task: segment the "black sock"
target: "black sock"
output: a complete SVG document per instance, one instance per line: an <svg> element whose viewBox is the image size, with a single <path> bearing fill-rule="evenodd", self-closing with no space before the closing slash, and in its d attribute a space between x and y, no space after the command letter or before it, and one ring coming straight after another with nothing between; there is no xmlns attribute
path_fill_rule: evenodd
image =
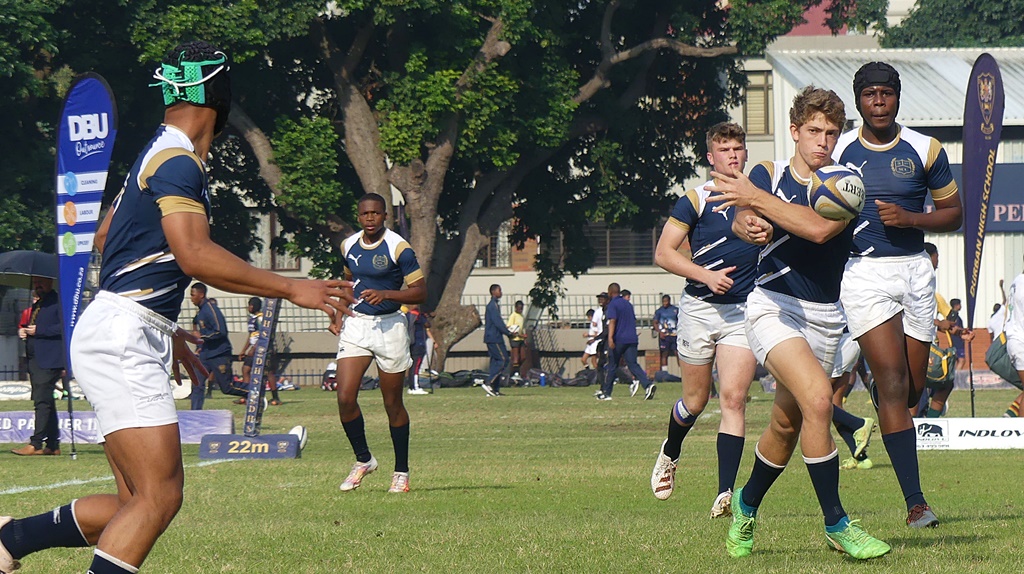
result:
<svg viewBox="0 0 1024 574"><path fill-rule="evenodd" d="M89 546L75 521L72 508L73 502L52 511L23 519L13 520L0 530L0 541L14 559L18 560L31 553L50 548L64 547L69 548Z"/></svg>
<svg viewBox="0 0 1024 574"><path fill-rule="evenodd" d="M914 427L903 431L882 435L883 443L888 453L906 502L908 510L918 504L926 504L921 490L918 460L916 446L916 436Z"/></svg>
<svg viewBox="0 0 1024 574"><path fill-rule="evenodd" d="M755 445L755 463L750 477L742 490L742 501L745 505L755 508L759 507L766 493L785 469L784 465L776 465L764 459Z"/></svg>
<svg viewBox="0 0 1024 574"><path fill-rule="evenodd" d="M680 454L682 442L696 420L697 416L690 413L681 398L673 406L670 416L668 435L667 440L663 449L663 453L672 460L677 460Z"/></svg>
<svg viewBox="0 0 1024 574"><path fill-rule="evenodd" d="M852 414L837 406L833 406L833 410L832 421L835 422L837 427L841 425L846 427L853 431L860 429L865 424L865 420Z"/></svg>
<svg viewBox="0 0 1024 574"><path fill-rule="evenodd" d="M742 456L745 439L741 436L736 436L724 433L718 433L717 438L719 493L734 488L735 482Z"/></svg>
<svg viewBox="0 0 1024 574"><path fill-rule="evenodd" d="M676 421L674 416L670 416L668 435L668 439L663 448L663 453L672 460L677 460L680 455L682 442L686 435L692 427L692 425L683 426Z"/></svg>
<svg viewBox="0 0 1024 574"><path fill-rule="evenodd" d="M395 456L395 463L394 472L409 472L409 463L408 465L409 450L410 424L408 423L398 427L390 426L390 432L394 448Z"/></svg>
<svg viewBox="0 0 1024 574"><path fill-rule="evenodd" d="M839 495L839 464L838 449L827 456L813 459L804 458L813 486L823 513L826 526L835 526L846 514L841 503Z"/></svg>
<svg viewBox="0 0 1024 574"><path fill-rule="evenodd" d="M124 562L97 549L94 553L93 561L88 571L89 574L135 574L139 571L138 567L134 567Z"/></svg>
<svg viewBox="0 0 1024 574"><path fill-rule="evenodd" d="M350 421L342 423L346 435L359 462L369 462L372 457L367 442L365 434L364 420L361 412L358 417Z"/></svg>
<svg viewBox="0 0 1024 574"><path fill-rule="evenodd" d="M849 448L851 455L856 451L856 442L853 435L853 431L848 426L835 423L835 428L844 442Z"/></svg>

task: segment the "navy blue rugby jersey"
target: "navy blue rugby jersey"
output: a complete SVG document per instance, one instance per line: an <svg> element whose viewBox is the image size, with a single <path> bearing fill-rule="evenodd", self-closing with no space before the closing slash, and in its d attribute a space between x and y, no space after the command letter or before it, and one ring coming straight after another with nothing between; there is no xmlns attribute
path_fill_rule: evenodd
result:
<svg viewBox="0 0 1024 574"><path fill-rule="evenodd" d="M343 241L342 248L347 274L360 283L353 290L357 299L364 289L385 290L400 290L403 284L410 284L424 277L411 246L399 234L385 228L383 237L371 246L362 241L363 234L362 230ZM393 301L384 301L376 306L363 301L353 309L358 312L369 315L382 315L398 311L402 305Z"/></svg>
<svg viewBox="0 0 1024 574"><path fill-rule="evenodd" d="M688 192L677 201L668 222L682 229L687 235L691 246L693 262L709 270L713 270L736 266L735 270L728 275L735 283L724 295L715 295L705 284L688 279L684 291L692 297L717 304L737 303L745 301L754 284L759 247L745 242L733 234L732 227L736 209L731 207L717 213L712 211L715 204L708 204L707 199L712 193L705 188L713 183L709 181Z"/></svg>
<svg viewBox="0 0 1024 574"><path fill-rule="evenodd" d="M105 242L100 277L100 288L129 298L172 321L177 321L185 290L190 281L177 264L168 244L161 225L161 218L172 213L188 212L210 217L210 207L205 166L195 153L193 144L183 132L173 126L162 125L141 153L127 176L122 190L112 205L113 215Z"/></svg>
<svg viewBox="0 0 1024 574"><path fill-rule="evenodd" d="M869 143L861 137L863 127L841 135L832 156L836 163L861 169L866 193L865 207L853 224L855 231L852 255L878 257L911 255L921 253L924 247L924 231L916 228L885 227L881 222L875 200L897 204L909 212L923 213L926 194L930 192L934 201L950 197L958 191L957 185L951 174L947 155L938 140L900 125L894 142L880 146Z"/></svg>
<svg viewBox="0 0 1024 574"><path fill-rule="evenodd" d="M819 303L834 303L839 300L841 281L852 243L853 227L849 225L840 233L823 244L817 244L791 233L773 222L774 229L772 241L761 250L755 283L759 287L807 301ZM799 178L786 161L760 162L751 170L749 178L756 187L775 194L786 202L805 206L809 205L807 193L808 180Z"/></svg>

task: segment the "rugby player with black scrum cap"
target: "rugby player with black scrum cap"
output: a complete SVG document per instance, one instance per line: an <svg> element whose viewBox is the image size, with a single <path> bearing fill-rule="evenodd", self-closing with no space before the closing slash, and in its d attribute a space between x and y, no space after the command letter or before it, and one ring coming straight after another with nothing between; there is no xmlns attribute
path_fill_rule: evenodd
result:
<svg viewBox="0 0 1024 574"><path fill-rule="evenodd" d="M864 122L862 128L842 134L832 154L836 163L860 169L866 196L863 209L854 223L853 247L842 279L841 300L847 316L850 334L857 341L875 379L871 393L876 405L883 443L891 460L907 506L907 525L914 528L938 526L938 519L921 493L915 429L908 408L916 406L925 387L929 348L935 334L936 278L932 263L924 248L924 232L953 232L962 224L962 207L957 185L951 174L946 153L937 140L896 123L902 85L897 71L888 63L872 62L863 65L852 78L856 106ZM929 193L936 208L925 214L924 202Z"/></svg>
<svg viewBox="0 0 1024 574"><path fill-rule="evenodd" d="M94 239L103 256L99 293L81 317L72 337L71 359L78 382L94 407L106 454L117 485L117 494L93 494L39 515L18 520L0 516L0 572L10 574L25 555L48 548L96 546L89 574L136 573L161 534L166 530L182 505L184 477L178 423L169 381L172 372L180 385L179 365L183 364L193 380L205 380L205 372L185 343L198 341L175 325L190 276L223 290L287 299L300 306L324 311L332 319L338 313L349 313L351 282L291 279L251 266L211 241L206 164L212 140L226 126L231 100L228 57L209 43L196 41L175 46L154 74L166 107L163 123L140 154Z"/></svg>

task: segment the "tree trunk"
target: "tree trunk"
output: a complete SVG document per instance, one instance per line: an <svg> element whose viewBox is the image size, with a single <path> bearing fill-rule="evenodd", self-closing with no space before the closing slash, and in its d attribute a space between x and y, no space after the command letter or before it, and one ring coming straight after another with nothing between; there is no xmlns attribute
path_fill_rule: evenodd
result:
<svg viewBox="0 0 1024 574"><path fill-rule="evenodd" d="M487 237L481 234L477 225L473 224L461 234L463 241L459 254L445 283L445 287L432 324L432 331L436 334L440 334L437 353L442 369L449 349L481 325L481 319L474 305L461 305L461 296L480 249L486 245Z"/></svg>

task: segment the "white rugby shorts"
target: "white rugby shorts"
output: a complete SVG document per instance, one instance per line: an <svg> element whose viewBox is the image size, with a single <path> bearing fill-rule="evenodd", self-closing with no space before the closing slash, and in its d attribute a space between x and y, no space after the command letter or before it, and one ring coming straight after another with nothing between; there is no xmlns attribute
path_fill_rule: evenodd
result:
<svg viewBox="0 0 1024 574"><path fill-rule="evenodd" d="M70 349L73 374L95 411L98 427L103 437L126 428L158 427L178 422L170 381L172 354L172 337L177 325L166 318L127 298L101 290L94 300L83 312L73 332Z"/></svg>
<svg viewBox="0 0 1024 574"><path fill-rule="evenodd" d="M756 286L747 298L746 327L750 347L759 362L763 365L768 354L776 345L788 339L800 337L805 339L826 373L832 373L836 353L845 323L842 313L836 304L809 302Z"/></svg>
<svg viewBox="0 0 1024 574"><path fill-rule="evenodd" d="M861 354L861 352L858 342L847 332L843 332L835 357L833 369L831 373L832 378L839 377L845 373L852 372Z"/></svg>
<svg viewBox="0 0 1024 574"><path fill-rule="evenodd" d="M841 286L841 300L846 313L851 334L856 339L899 313L903 312L903 327L905 335L929 343L934 339L936 329L933 321L936 313L936 281L934 269L927 254L923 252L917 255L890 257L851 257L846 265Z"/></svg>
<svg viewBox="0 0 1024 574"><path fill-rule="evenodd" d="M717 304L704 301L683 293L679 301L679 310L676 334L677 338L677 354L682 361L696 366L709 364L714 360L716 345L724 345L748 349L749 345L745 331L745 303Z"/></svg>
<svg viewBox="0 0 1024 574"><path fill-rule="evenodd" d="M1024 339L1007 334L1006 341L1006 349L1014 368L1018 371L1024 371Z"/></svg>
<svg viewBox="0 0 1024 574"><path fill-rule="evenodd" d="M412 366L408 330L405 316L400 311L383 315L369 315L358 313L345 318L339 337L337 359L370 356L374 358L380 371L388 373L399 373L405 371Z"/></svg>
<svg viewBox="0 0 1024 574"><path fill-rule="evenodd" d="M598 348L600 344L599 339L587 344L583 352L588 355L596 355L598 352Z"/></svg>

